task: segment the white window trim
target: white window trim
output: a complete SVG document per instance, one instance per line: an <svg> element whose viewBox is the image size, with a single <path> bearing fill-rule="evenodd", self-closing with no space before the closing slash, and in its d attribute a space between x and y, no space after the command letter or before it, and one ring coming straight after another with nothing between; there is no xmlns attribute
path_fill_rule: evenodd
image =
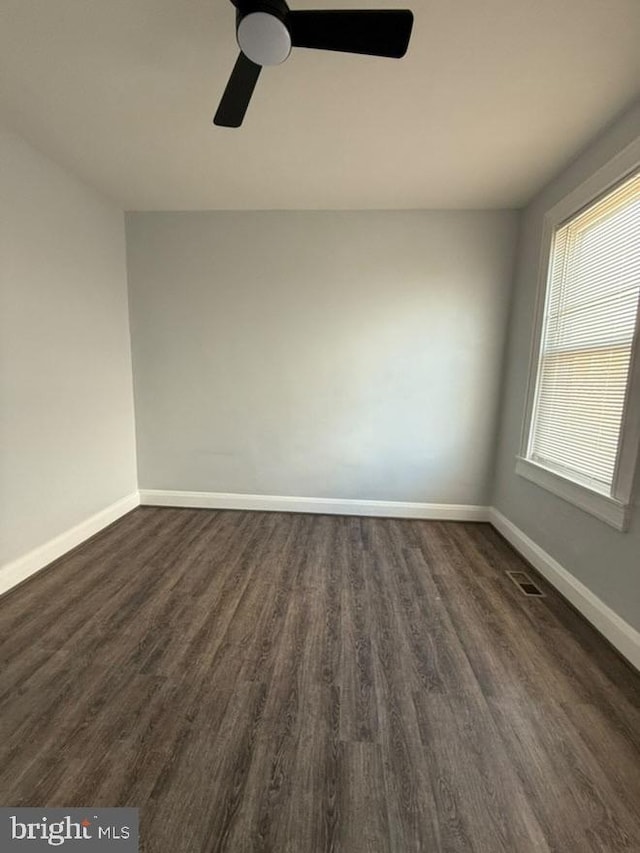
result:
<svg viewBox="0 0 640 853"><path fill-rule="evenodd" d="M629 387L622 420L620 449L611 497L598 492L542 466L528 458L530 431L535 399L550 260L554 235L557 228L640 167L640 139L636 139L590 177L545 213L544 217L541 251L538 267L538 284L532 336L530 363L520 447L516 460L516 473L621 531L627 530L634 477L640 442L640 306L631 356Z"/></svg>
<svg viewBox="0 0 640 853"><path fill-rule="evenodd" d="M539 486L571 503L577 507L595 516L621 531L626 530L628 523L629 505L623 502L592 490L585 486L560 475L526 458L519 456L516 461L516 473Z"/></svg>

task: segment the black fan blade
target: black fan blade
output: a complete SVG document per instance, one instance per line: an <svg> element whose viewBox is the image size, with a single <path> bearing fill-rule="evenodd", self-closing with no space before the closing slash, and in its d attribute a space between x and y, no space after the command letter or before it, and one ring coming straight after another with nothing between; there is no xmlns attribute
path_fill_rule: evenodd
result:
<svg viewBox="0 0 640 853"><path fill-rule="evenodd" d="M294 11L289 14L288 23L291 33L293 46L398 58L404 56L407 50L413 23L413 13L408 10L324 10L320 11Z"/></svg>
<svg viewBox="0 0 640 853"><path fill-rule="evenodd" d="M229 127L239 127L242 123L251 97L261 70L261 66L254 63L241 52L236 62L224 92L213 121L215 125Z"/></svg>

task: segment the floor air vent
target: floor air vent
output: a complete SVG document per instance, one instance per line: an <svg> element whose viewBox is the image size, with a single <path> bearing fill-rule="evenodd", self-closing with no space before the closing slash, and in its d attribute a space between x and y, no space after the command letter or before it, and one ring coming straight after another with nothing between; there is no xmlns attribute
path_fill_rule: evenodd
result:
<svg viewBox="0 0 640 853"><path fill-rule="evenodd" d="M523 593L525 595L533 597L543 597L544 594L531 579L526 573L519 571L508 571L507 574Z"/></svg>

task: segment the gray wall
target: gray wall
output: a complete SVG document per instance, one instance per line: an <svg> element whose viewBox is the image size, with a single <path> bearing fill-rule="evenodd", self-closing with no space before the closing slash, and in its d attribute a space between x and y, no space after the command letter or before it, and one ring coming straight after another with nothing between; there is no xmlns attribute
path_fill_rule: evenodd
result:
<svg viewBox="0 0 640 853"><path fill-rule="evenodd" d="M0 403L0 565L21 556L136 490L135 449L123 214L15 136L0 132Z"/></svg>
<svg viewBox="0 0 640 853"><path fill-rule="evenodd" d="M137 213L126 217L140 488L322 497L480 504L487 502L493 459L500 369L517 218L514 212L418 212Z"/></svg>
<svg viewBox="0 0 640 853"><path fill-rule="evenodd" d="M636 501L632 514L630 531L622 533L530 482L516 475L514 469L523 420L544 213L640 134L640 104L637 104L602 135L532 201L523 215L518 256L516 282L510 319L494 495L493 505L633 626L640 629L640 513L637 501L639 489L635 489Z"/></svg>

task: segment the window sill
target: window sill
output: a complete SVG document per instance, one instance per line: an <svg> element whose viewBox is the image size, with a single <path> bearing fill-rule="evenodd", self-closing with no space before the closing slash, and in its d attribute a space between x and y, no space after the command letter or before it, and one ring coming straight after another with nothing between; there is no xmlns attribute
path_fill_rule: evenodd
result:
<svg viewBox="0 0 640 853"><path fill-rule="evenodd" d="M516 473L586 512L591 514L620 531L626 531L628 522L628 506L620 501L597 492L557 474L523 457L516 457Z"/></svg>

